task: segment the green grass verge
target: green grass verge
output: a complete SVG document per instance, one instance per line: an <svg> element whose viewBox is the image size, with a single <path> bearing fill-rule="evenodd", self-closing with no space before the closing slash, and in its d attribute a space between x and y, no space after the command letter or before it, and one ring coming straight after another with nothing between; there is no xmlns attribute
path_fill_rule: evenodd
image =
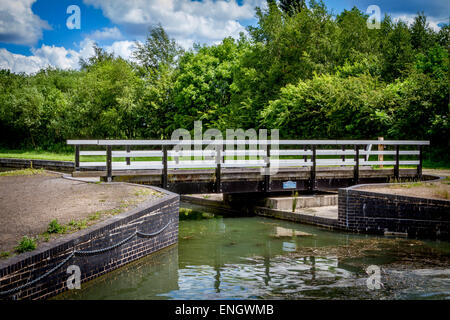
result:
<svg viewBox="0 0 450 320"><path fill-rule="evenodd" d="M16 150L0 149L0 158L6 158L29 159L47 160L64 161L74 161L74 153L59 153L43 151L27 150Z"/></svg>
<svg viewBox="0 0 450 320"><path fill-rule="evenodd" d="M10 171L0 172L0 176L14 176L33 175L44 174L46 170L42 169L34 169L28 168L30 169L14 170Z"/></svg>
<svg viewBox="0 0 450 320"><path fill-rule="evenodd" d="M423 160L423 168L430 169L450 169L450 162L448 161L442 161L436 162L438 161Z"/></svg>

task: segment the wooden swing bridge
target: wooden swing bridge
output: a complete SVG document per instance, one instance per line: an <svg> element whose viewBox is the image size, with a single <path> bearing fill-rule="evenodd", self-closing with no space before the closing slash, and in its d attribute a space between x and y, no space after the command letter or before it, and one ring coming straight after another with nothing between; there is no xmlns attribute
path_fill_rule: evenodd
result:
<svg viewBox="0 0 450 320"><path fill-rule="evenodd" d="M68 140L66 144L75 146L75 166L74 177L100 177L105 181L121 181L153 185L181 194L212 193L239 193L332 190L357 184L368 183L379 183L402 179L422 179L423 146L429 145L429 141L348 140L175 140ZM88 161L95 156L94 160L104 157L104 161ZM376 151L373 146L378 146Z"/></svg>

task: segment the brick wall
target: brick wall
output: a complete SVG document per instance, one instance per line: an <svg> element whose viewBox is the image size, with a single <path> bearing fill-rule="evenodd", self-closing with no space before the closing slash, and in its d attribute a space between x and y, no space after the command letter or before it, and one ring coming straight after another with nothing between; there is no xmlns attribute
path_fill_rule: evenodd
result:
<svg viewBox="0 0 450 320"><path fill-rule="evenodd" d="M374 233L395 232L406 233L410 236L415 237L446 239L450 239L450 201L419 198L389 194L375 193L365 190L358 190L357 186L339 190L338 211L338 224L341 228L352 231Z"/></svg>
<svg viewBox="0 0 450 320"><path fill-rule="evenodd" d="M68 265L77 265L81 271L81 281L85 282L159 250L177 243L178 239L179 196L157 188L166 195L158 200L144 202L134 209L99 223L87 229L57 240L41 245L37 250L16 256L0 264L0 292L22 285L44 274L59 264L75 250L82 251L88 251L102 249L113 245L128 237L135 232L152 233L161 230L164 226L169 225L164 231L154 237L146 238L135 236L129 241L118 247L109 251L99 254L87 256L74 256L68 262L46 278L12 295L0 297L0 299L45 299L67 290L66 282L69 276L66 272Z"/></svg>

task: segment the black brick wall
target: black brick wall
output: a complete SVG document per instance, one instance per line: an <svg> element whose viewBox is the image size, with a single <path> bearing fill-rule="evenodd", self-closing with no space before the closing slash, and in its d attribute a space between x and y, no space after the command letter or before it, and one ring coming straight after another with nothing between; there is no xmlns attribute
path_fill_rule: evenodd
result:
<svg viewBox="0 0 450 320"><path fill-rule="evenodd" d="M166 194L162 199L142 203L139 207L97 224L88 229L76 233L50 243L44 244L35 251L19 255L4 262L0 263L0 292L17 287L35 279L60 263L71 253L75 250L89 251L104 248L116 244L136 231L150 233L159 231L171 221L170 225L161 233L154 237L148 238L135 237L121 246L110 251L92 256L74 257L48 277L30 287L18 292L13 295L0 297L0 299L45 299L67 290L66 282L69 276L66 272L68 265L78 265L81 270L81 281L85 282L147 255L174 244L178 243L179 196L159 189Z"/></svg>
<svg viewBox="0 0 450 320"><path fill-rule="evenodd" d="M375 233L383 234L385 231L406 233L410 236L414 237L435 238L448 240L450 237L450 201L419 198L389 194L375 193L365 190L358 190L353 187L339 190L338 211L338 224L341 228L353 231Z"/></svg>

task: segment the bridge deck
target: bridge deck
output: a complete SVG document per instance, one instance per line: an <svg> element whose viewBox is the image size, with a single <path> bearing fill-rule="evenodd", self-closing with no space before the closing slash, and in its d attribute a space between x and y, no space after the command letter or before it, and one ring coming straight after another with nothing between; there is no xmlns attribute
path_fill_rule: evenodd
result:
<svg viewBox="0 0 450 320"><path fill-rule="evenodd" d="M265 176L261 175L260 169L250 168L221 169L220 187L217 184L216 171L212 169L180 170L167 170L167 189L182 194L208 193L219 192L233 193L240 192L261 192L298 191L315 189L326 190L336 190L337 188L350 186L359 183L378 183L387 182L394 177L394 169L373 169L369 167L360 167L358 181L354 181L354 171L352 167L317 167L315 173L315 180L312 184L310 168L280 168L278 173L270 176L269 187L265 187ZM112 172L112 181L119 182L128 182L158 186L162 187L162 180L163 170L120 170ZM81 171L72 173L74 177L102 177L105 181L108 174L104 171ZM400 178L412 179L417 177L417 169L400 169Z"/></svg>

